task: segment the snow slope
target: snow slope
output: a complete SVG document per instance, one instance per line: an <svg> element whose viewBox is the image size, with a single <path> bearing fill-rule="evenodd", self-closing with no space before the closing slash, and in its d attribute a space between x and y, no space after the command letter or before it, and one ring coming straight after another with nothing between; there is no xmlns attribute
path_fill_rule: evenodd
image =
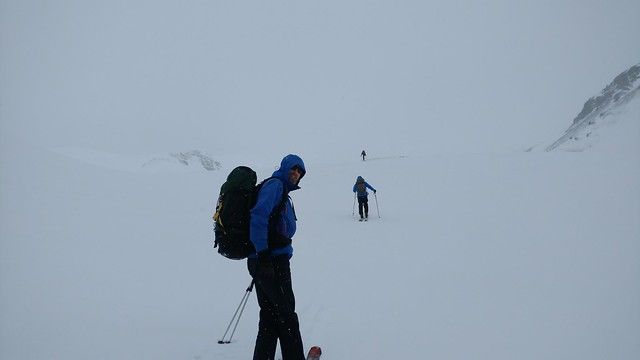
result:
<svg viewBox="0 0 640 360"><path fill-rule="evenodd" d="M558 149L566 151L583 151L591 148L601 142L603 138L608 138L607 142L621 142L621 133L615 129L629 125L619 123L627 121L640 122L640 64L636 64L616 77L609 85L602 90L600 95L590 98L584 105L582 110L573 121L571 125L561 137L546 147L545 151L552 151ZM634 144L638 142L628 142L622 139L622 142ZM639 137L640 133L636 132L632 136Z"/></svg>
<svg viewBox="0 0 640 360"><path fill-rule="evenodd" d="M640 355L640 222L640 164L637 154L620 153L620 146L587 153L550 152L403 156L396 154L371 155L372 161L361 162L355 152L339 162L309 162L301 190L293 193L300 229L294 240L293 279L305 347L323 345L325 359L632 359ZM253 294L231 345L217 344L250 281L243 263L224 259L211 248L211 213L219 187L229 170L239 163L220 158L221 170L151 172L101 165L102 156L90 162L39 148L23 148L16 157L3 157L0 217L0 359L246 359L251 356L257 325L257 305ZM371 201L370 223L354 221L351 185L360 174L378 189L379 219L374 197ZM261 177L269 176L279 159L257 164L247 159ZM302 158L318 158L318 154L301 154Z"/></svg>

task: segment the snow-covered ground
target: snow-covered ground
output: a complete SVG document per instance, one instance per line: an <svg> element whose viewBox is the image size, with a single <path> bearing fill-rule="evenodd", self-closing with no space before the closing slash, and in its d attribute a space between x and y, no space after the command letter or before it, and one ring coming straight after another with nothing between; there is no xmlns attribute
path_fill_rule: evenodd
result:
<svg viewBox="0 0 640 360"><path fill-rule="evenodd" d="M630 359L640 355L640 164L637 153L622 152L613 140L611 146L580 153L557 152L469 153L430 155L377 154L370 148L371 161L361 162L357 153L345 155L342 161L309 161L301 190L293 193L300 228L294 240L293 279L305 348L315 344L323 346L325 359ZM178 171L154 171L113 166L114 158L128 165L132 156L53 150L26 147L11 157L3 157L2 169L12 174L2 177L0 263L0 359L250 359L257 327L257 305L253 293L232 344L217 345L250 280L243 263L224 259L212 249L211 214L219 188L229 170L239 163L220 158L222 169L182 168ZM362 224L354 220L351 186L359 174L378 189L379 218L375 198L371 198L371 221ZM259 164L247 159L262 178L269 176L280 157ZM627 121L627 133L638 134L638 121ZM319 154L299 154L304 158L319 158ZM637 137L628 137L637 149Z"/></svg>

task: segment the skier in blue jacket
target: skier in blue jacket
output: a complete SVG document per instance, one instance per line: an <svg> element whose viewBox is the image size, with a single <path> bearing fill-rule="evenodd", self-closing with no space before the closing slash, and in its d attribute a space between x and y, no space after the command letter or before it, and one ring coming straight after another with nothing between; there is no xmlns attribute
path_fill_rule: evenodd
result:
<svg viewBox="0 0 640 360"><path fill-rule="evenodd" d="M299 156L290 154L283 158L279 169L275 171L270 179L266 180L260 189L255 206L251 209L250 226L250 239L257 252L250 256L247 263L249 272L254 279L258 301L260 307L259 326L254 352L253 360L261 360L274 359L278 340L279 340L283 360L304 360L303 344L299 328L298 316L295 311L295 298L293 293L289 260L293 254L292 239L296 231L296 215L289 193L301 188L297 185L306 172L303 161Z"/></svg>
<svg viewBox="0 0 640 360"><path fill-rule="evenodd" d="M360 216L360 221L367 220L369 208L368 207L368 195L367 188L371 190L375 193L378 192L371 185L366 182L362 176L358 176L355 183L353 187L353 192L357 194L359 214Z"/></svg>

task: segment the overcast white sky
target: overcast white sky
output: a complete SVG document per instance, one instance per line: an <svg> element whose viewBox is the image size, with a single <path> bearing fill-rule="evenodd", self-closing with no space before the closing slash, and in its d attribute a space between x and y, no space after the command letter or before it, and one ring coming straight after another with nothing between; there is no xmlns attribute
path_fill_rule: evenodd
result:
<svg viewBox="0 0 640 360"><path fill-rule="evenodd" d="M317 149L320 144L336 151L358 151L363 147L381 153L448 151L518 150L555 137L567 127L589 97L597 94L613 77L639 62L640 4L637 0L590 1L334 1L279 0L275 1L60 1L0 0L0 144L3 154L18 145L77 146L109 151L145 153L199 148L216 155L231 143L248 138L260 149L305 153L305 148Z"/></svg>

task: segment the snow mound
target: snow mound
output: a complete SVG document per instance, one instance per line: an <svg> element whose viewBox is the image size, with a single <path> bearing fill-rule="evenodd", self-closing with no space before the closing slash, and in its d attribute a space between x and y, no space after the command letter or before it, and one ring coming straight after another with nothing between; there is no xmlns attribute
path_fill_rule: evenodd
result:
<svg viewBox="0 0 640 360"><path fill-rule="evenodd" d="M146 162L141 166L146 167L153 167L160 164L163 165L168 164L186 166L186 167L199 165L207 171L213 171L221 168L221 162L214 160L209 156L198 150L190 150L192 151L185 152L173 153L168 156L154 158Z"/></svg>
<svg viewBox="0 0 640 360"><path fill-rule="evenodd" d="M69 147L60 147L51 149L51 151L67 158L95 166L126 172L156 172L194 170L216 171L222 167L221 163L205 153L199 150L192 150L184 152L169 153L168 155L150 155L118 154L85 148Z"/></svg>

